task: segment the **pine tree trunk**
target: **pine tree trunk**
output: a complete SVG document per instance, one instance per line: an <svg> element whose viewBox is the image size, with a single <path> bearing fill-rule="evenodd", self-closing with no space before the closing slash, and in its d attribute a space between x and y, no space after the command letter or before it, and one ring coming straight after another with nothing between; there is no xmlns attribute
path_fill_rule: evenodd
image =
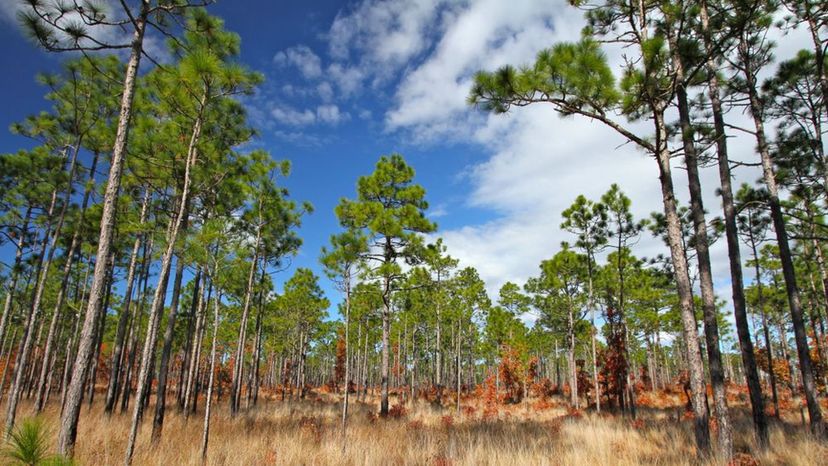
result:
<svg viewBox="0 0 828 466"><path fill-rule="evenodd" d="M195 412L195 402L197 395L194 396L195 387L198 376L202 345L206 322L206 314L212 292L212 280L207 287L203 287L198 299L196 322L196 328L192 345L192 355L185 388L184 416L186 420L191 412ZM204 273L205 277L207 273L205 269Z"/></svg>
<svg viewBox="0 0 828 466"><path fill-rule="evenodd" d="M4 304L2 316L0 316L0 341L5 342L6 334L13 301L21 268L25 243L25 239L28 234L28 228L31 217L32 208L30 204L26 210L22 226L19 230L19 235L16 248L14 265L12 269ZM0 387L0 395L2 395L2 387Z"/></svg>
<svg viewBox="0 0 828 466"><path fill-rule="evenodd" d="M245 297L242 312L239 333L235 355L235 361L231 389L230 403L231 415L235 416L239 409L241 394L242 376L247 325L249 315L250 305L253 283L257 268L261 238L262 223L260 217L260 222L256 230L256 236L253 259L251 263L245 293ZM258 207L261 209L261 200Z"/></svg>
<svg viewBox="0 0 828 466"><path fill-rule="evenodd" d="M389 344L390 322L390 284L389 279L386 276L384 285L382 319L382 341L381 348L382 352L381 359L381 392L380 415L384 417L388 415L389 409L389 386L388 382L389 370Z"/></svg>
<svg viewBox="0 0 828 466"><path fill-rule="evenodd" d="M731 279L731 287L736 327L751 405L754 428L759 446L763 449L769 446L769 438L767 421L764 411L764 402L747 317L743 275L733 192L725 127L717 74L718 69L713 59L715 47L710 34L707 0L703 0L701 4L700 14L702 22L704 43L707 55L706 65L708 92L712 108L723 210Z"/></svg>
<svg viewBox="0 0 828 466"><path fill-rule="evenodd" d="M7 339L7 344L5 348L4 354L6 355L4 360L5 362L2 374L0 377L0 398L3 394L9 366L13 364L12 358L12 354L11 352L16 340L17 333L17 329L14 329L11 339Z"/></svg>
<svg viewBox="0 0 828 466"><path fill-rule="evenodd" d="M43 241L43 251L46 257L40 268L35 285L35 291L24 331L23 345L21 351L19 362L15 367L13 383L9 395L5 431L8 436L14 427L17 407L22 390L25 372L28 367L27 363L33 342L33 327L37 325L41 309L41 303L52 262L59 240L71 196L78 155L80 151L80 142L78 141L75 146L70 162L68 182L61 207L54 230L51 234L51 241L49 241L49 230L48 226ZM51 223L53 210L55 206L57 190L53 191L48 216L50 225ZM46 247L48 241L48 254Z"/></svg>
<svg viewBox="0 0 828 466"><path fill-rule="evenodd" d="M71 364L74 359L76 345L75 344L78 340L80 328L80 314L78 313L74 318L73 333L68 344L64 364L61 386L61 414L65 408L66 392L70 383L71 371ZM88 263L86 276L84 278L84 287L88 278L89 265Z"/></svg>
<svg viewBox="0 0 828 466"><path fill-rule="evenodd" d="M696 320L693 307L693 300L687 261L684 249L680 221L677 211L670 164L671 155L667 144L668 136L663 107L654 106L654 120L656 131L656 151L665 217L667 226L667 236L679 298L679 305L689 372L692 406L694 413L694 430L698 456L706 456L710 450L710 440L704 378L704 371L699 344Z"/></svg>
<svg viewBox="0 0 828 466"><path fill-rule="evenodd" d="M191 356L193 338L195 334L195 328L197 311L198 297L200 294L201 284L200 280L201 276L199 269L196 275L193 294L190 303L190 308L187 317L187 329L185 335L185 342L182 352L183 359L180 367L176 385L176 400L179 413L183 411L185 406L185 393L186 377L189 372L189 368L192 362L190 358Z"/></svg>
<svg viewBox="0 0 828 466"><path fill-rule="evenodd" d="M130 314L129 310L132 302L132 298L138 254L142 241L142 233L136 236L131 253L127 275L125 295L117 326L111 362L109 384L105 401L105 414L111 415L118 397L122 358ZM149 190L145 190L142 203L140 222L141 228L145 224L149 202Z"/></svg>
<svg viewBox="0 0 828 466"><path fill-rule="evenodd" d="M62 413L58 438L58 453L69 457L73 456L77 432L77 426L83 394L83 385L89 370L88 361L93 349L94 330L99 309L102 303L106 281L107 269L104 258L109 257L115 228L115 215L117 208L117 200L126 150L137 73L143 49L143 42L146 20L149 10L149 0L142 0L140 13L133 22L135 29L131 45L130 57L127 64L117 129L111 158L109 175L104 196L96 264L75 363L73 367L73 375L67 392L65 409Z"/></svg>
<svg viewBox="0 0 828 466"><path fill-rule="evenodd" d="M263 289L258 292L257 305L257 310L255 326L255 333L253 355L246 399L246 409L249 410L251 406L256 404L258 395L260 373L259 372L262 346L262 334L263 330L262 325ZM266 272L266 267L263 262L259 283L264 283Z"/></svg>
<svg viewBox="0 0 828 466"><path fill-rule="evenodd" d="M172 300L166 328L163 337L163 343L160 363L158 371L158 380L156 394L156 403L151 436L151 443L156 445L160 440L163 424L166 405L167 377L168 379L169 364L172 348L172 343L179 303L184 269L184 263L181 256L177 256L176 271L174 279ZM187 220L188 214L185 214L182 231L186 230L188 221ZM186 209L188 213L189 208Z"/></svg>
<svg viewBox="0 0 828 466"><path fill-rule="evenodd" d="M214 320L209 367L209 379L205 403L204 425L202 435L201 455L202 463L206 463L207 451L209 436L210 421L212 402L212 395L214 386L215 372L217 332L220 321L219 318L219 311L221 296L220 290L214 301Z"/></svg>
<svg viewBox="0 0 828 466"><path fill-rule="evenodd" d="M51 354L53 350L53 343L58 323L61 318L61 314L72 268L76 250L80 245L80 234L93 185L99 153L95 152L90 169L89 179L85 187L77 225L74 230L70 245L65 254L66 256L61 283L56 300L47 336L41 369L38 381L35 408L37 413L43 409L45 390L47 383L47 376L51 375Z"/></svg>
<svg viewBox="0 0 828 466"><path fill-rule="evenodd" d="M139 423L142 417L144 407L143 398L145 390L149 394L152 363L154 359L157 333L163 311L172 259L178 236L185 222L188 210L192 171L197 159L197 146L201 133L202 119L209 91L205 89L201 97L191 134L186 156L183 184L178 202L178 210L172 220L167 234L165 251L162 258L158 281L150 311L147 332L142 353L141 365L138 375L137 401L133 412L132 421L125 459L125 464L131 464Z"/></svg>
<svg viewBox="0 0 828 466"><path fill-rule="evenodd" d="M571 404L574 409L579 409L579 393L577 381L577 367L575 359L576 339L575 332L574 312L570 306L568 313L568 357L570 384L570 400Z"/></svg>
<svg viewBox="0 0 828 466"><path fill-rule="evenodd" d="M134 376L138 342L143 325L142 322L148 294L148 283L154 243L154 238L151 236L147 246L144 249L143 265L139 306L132 319L129 341L129 348L123 357L126 362L124 389L121 404L121 408L120 412L123 413L127 411L132 390L132 380Z"/></svg>
<svg viewBox="0 0 828 466"><path fill-rule="evenodd" d="M601 409L600 400L600 393L598 379L598 371L595 335L597 331L597 327L595 327L595 308L593 288L593 256L591 251L587 254L588 266L588 305L591 317L590 328L593 377L593 382L594 396L596 407L596 412L600 413ZM620 256L620 248L619 253Z"/></svg>
<svg viewBox="0 0 828 466"><path fill-rule="evenodd" d="M349 404L350 378L351 374L350 369L350 344L349 337L351 298L350 279L350 271L347 271L344 277L345 305L345 318L344 327L345 349L345 387L343 395L341 425L343 440L343 453L346 445L347 431L347 420Z"/></svg>
<svg viewBox="0 0 828 466"><path fill-rule="evenodd" d="M709 241L703 203L698 163L698 154L695 144L687 93L683 62L679 54L677 41L674 34L670 33L670 45L672 50L674 67L677 75L676 93L678 102L680 127L682 132L685 165L687 170L690 195L690 209L693 220L695 236L695 246L699 272L704 326L710 377L713 393L715 418L718 424L718 437L717 452L722 459L730 459L733 454L732 428L727 404L724 372L720 347L716 305L709 249Z"/></svg>
<svg viewBox="0 0 828 466"><path fill-rule="evenodd" d="M817 399L816 389L799 292L796 279L796 274L788 238L787 229L779 198L773 165L762 119L763 109L758 93L756 80L751 61L746 50L747 45L743 42L739 47L744 63L744 74L750 107L750 113L753 118L758 151L760 156L764 182L768 192L768 202L775 231L793 326L795 340L800 363L800 369L812 433L822 434L825 428L823 424L822 412Z"/></svg>
<svg viewBox="0 0 828 466"><path fill-rule="evenodd" d="M461 341L462 335L461 330L461 322L458 316L457 334L456 347L456 415L460 417L461 399Z"/></svg>
<svg viewBox="0 0 828 466"><path fill-rule="evenodd" d="M441 328L441 306L442 296L438 294L435 304L436 318L435 360L435 370L434 375L437 392L436 397L436 403L441 406L442 400L442 393L443 389L442 380L442 349L441 345L442 341ZM440 273L438 270L437 281L437 289L439 294L441 287L441 278Z"/></svg>
<svg viewBox="0 0 828 466"><path fill-rule="evenodd" d="M90 410L93 403L95 390L95 386L99 357L102 344L105 327L105 316L109 307L112 292L114 269L114 254L109 257L109 272L107 288L107 293L102 306L99 311L98 321L94 346L94 350L91 354L90 368L91 367L88 386L88 403Z"/></svg>

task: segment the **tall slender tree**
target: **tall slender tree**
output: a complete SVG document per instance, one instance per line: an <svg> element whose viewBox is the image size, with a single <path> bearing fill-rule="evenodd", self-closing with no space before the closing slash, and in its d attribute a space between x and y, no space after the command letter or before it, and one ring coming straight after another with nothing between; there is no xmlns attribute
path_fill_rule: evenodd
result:
<svg viewBox="0 0 828 466"><path fill-rule="evenodd" d="M380 414L386 416L389 410L389 344L393 294L397 283L403 278L400 259L410 264L418 262L423 258L422 240L419 234L434 231L436 226L426 218L424 212L428 205L424 198L426 193L422 187L413 183L414 171L398 153L389 157L383 156L377 163L375 171L370 175L361 177L357 184L357 200L342 199L336 209L337 216L344 228L363 231L368 240L369 252L362 255L364 260L371 263L368 276L379 281L381 285L383 306L382 315L381 397Z"/></svg>

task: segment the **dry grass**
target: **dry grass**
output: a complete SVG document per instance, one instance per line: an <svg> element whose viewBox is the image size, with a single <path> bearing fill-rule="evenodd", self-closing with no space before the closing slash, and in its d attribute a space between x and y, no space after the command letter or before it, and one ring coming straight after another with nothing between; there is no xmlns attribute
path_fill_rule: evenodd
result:
<svg viewBox="0 0 828 466"><path fill-rule="evenodd" d="M496 418L481 419L482 408L469 401L464 405L465 414L456 417L453 409L436 410L426 402L420 402L399 419L377 420L373 414L377 404L353 404L347 438L342 438L338 423L340 408L334 395L320 395L312 401L294 402L267 401L253 411L232 420L222 402L213 419L207 465L417 465L451 466L468 465L571 465L696 464L689 420L678 420L674 409L643 409L637 422L611 415L570 415L555 403L530 403L502 408ZM136 451L135 465L198 465L203 417L201 413L187 421L173 412L168 415L162 442L154 449L148 444L151 414L145 422ZM97 405L90 409L83 407L76 456L80 465L121 465L128 429L128 415L117 415L108 420ZM787 423L772 426L772 449L756 456L761 464L807 465L828 463L828 447L807 435L800 426ZM736 447L739 452L753 451L753 443L749 421L736 409ZM58 412L51 406L44 415L51 436L55 435ZM25 404L20 415L26 416L30 408Z"/></svg>

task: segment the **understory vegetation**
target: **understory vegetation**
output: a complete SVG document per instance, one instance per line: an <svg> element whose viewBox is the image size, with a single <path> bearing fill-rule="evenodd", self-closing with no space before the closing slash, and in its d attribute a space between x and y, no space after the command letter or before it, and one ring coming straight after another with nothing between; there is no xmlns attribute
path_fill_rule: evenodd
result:
<svg viewBox="0 0 828 466"><path fill-rule="evenodd" d="M240 61L241 38L196 0L87 1L27 0L18 18L34 43L48 52L68 52L58 72L40 76L47 105L10 129L32 144L0 156L0 376L6 461L22 464L553 464L828 464L824 411L828 408L828 226L824 223L828 185L825 139L828 115L828 9L824 2L745 0L569 2L585 10L587 28L571 42L540 44L536 61L476 72L467 90L470 110L498 115L530 105L546 105L560 116L608 127L658 165L657 185L663 210L638 219L622 186L603 179L601 196L559 193L571 206L553 213L569 240L551 245L529 277L492 286L483 271L453 256L429 210L428 194L401 153L382 154L331 212L319 212L285 188L292 164L261 149L246 104L264 78ZM301 225L310 214L335 217L338 225L321 251L302 250ZM768 30L783 34L795 27L809 31L811 44L794 55L777 57ZM736 132L751 142L737 162L727 152ZM726 242L728 267L715 267L710 246ZM734 170L751 169L756 182L733 186ZM166 40L163 64L147 52ZM292 266L299 253L315 258L312 266ZM644 238L664 247L654 254L640 246ZM699 175L707 167L717 168L717 183ZM607 56L614 46L625 51L616 65ZM687 190L689 205L677 200Z"/></svg>

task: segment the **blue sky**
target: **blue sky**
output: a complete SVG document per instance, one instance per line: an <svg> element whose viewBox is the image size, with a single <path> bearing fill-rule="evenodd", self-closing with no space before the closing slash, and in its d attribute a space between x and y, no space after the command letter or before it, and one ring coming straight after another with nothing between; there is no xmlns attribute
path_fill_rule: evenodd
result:
<svg viewBox="0 0 828 466"><path fill-rule="evenodd" d="M530 62L538 51L561 40L577 40L582 23L581 14L562 0L382 0L281 2L222 0L208 10L225 19L226 27L242 37L241 61L267 77L258 94L245 100L252 122L262 133L253 144L268 150L275 158L292 160L293 171L286 183L295 199L311 201L317 210L305 219L301 232L305 244L292 265L318 269L318 250L338 228L333 209L342 196L353 196L357 177L369 173L380 155L399 151L417 171L417 181L426 188L431 213L453 256L478 269L492 295L507 279L521 283L535 272L540 261L553 255L561 241L572 239L558 229L561 211L582 193L595 200L615 182L631 197L637 217L661 209L656 164L601 125L582 119L559 119L549 107L530 107L502 116L484 115L464 104L472 75L476 70ZM33 81L36 73L55 69L65 56L43 53L26 40L13 22L15 0L0 0L0 68L0 128L45 108L42 89ZM724 244L716 244L713 253L718 294L730 298ZM718 212L715 170L702 172L708 211ZM636 254L644 257L666 252L660 241L645 236L636 247ZM730 152L738 159L752 160L752 142L736 135ZM0 130L0 151L15 151L29 142ZM796 37L780 42L780 56L790 55L802 41ZM686 199L682 170L676 171L678 197ZM758 174L744 169L737 173L737 182L754 180ZM612 64L622 64L621 50L607 51ZM330 299L338 301L337 292L323 279ZM278 285L293 272L289 270L275 277Z"/></svg>

